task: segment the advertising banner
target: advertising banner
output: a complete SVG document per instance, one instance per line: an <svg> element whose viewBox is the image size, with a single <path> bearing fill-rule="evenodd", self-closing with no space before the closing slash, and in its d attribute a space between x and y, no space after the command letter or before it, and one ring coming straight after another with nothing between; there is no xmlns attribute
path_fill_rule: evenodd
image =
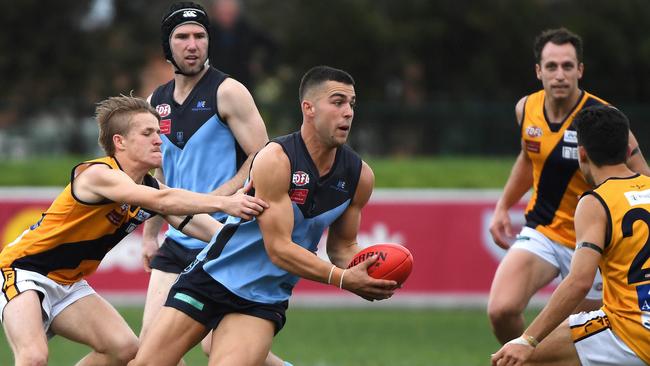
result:
<svg viewBox="0 0 650 366"><path fill-rule="evenodd" d="M499 260L506 253L493 243L488 231L489 224L495 203L499 196L499 191L489 190L384 190L378 189L364 210L358 239L361 247L379 243L399 243L408 248L414 257L413 272L394 299L415 302L421 301L426 302L433 298L443 301L447 297L453 300L460 298L475 299L484 302ZM141 227L126 238L109 253L98 269L88 280L98 292L109 296L144 298L149 276L142 268L140 245L142 234ZM0 236L3 245L7 245L38 219L59 191L54 189L5 189L0 192ZM305 280L301 280L294 291L295 297L318 304L324 297L334 302L339 298L346 300L353 296L336 288ZM523 205L518 205L511 213L513 221L519 228L523 223ZM323 234L317 255L327 260L324 245L327 233Z"/></svg>

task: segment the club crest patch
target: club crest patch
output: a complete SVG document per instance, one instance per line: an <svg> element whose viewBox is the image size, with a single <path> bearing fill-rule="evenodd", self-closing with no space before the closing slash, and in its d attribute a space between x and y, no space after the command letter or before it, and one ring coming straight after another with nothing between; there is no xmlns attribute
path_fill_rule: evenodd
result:
<svg viewBox="0 0 650 366"><path fill-rule="evenodd" d="M308 184L310 180L309 178L309 174L305 172L301 171L298 171L293 173L292 178L292 183L297 186L303 186Z"/></svg>

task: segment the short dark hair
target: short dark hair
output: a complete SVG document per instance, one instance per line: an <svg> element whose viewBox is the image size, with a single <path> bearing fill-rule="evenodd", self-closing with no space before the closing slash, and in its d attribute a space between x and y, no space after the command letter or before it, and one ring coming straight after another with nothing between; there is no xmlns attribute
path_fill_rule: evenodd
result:
<svg viewBox="0 0 650 366"><path fill-rule="evenodd" d="M583 146L590 160L598 167L606 165L617 165L625 162L628 155L629 125L629 120L622 112L613 106L605 105L599 105L586 108L579 112L574 119L573 124L577 132L578 145Z"/></svg>
<svg viewBox="0 0 650 366"><path fill-rule="evenodd" d="M316 66L307 71L302 77L299 89L299 100L302 101L308 90L315 86L327 81L335 81L354 86L355 82L351 75L345 71L327 66Z"/></svg>
<svg viewBox="0 0 650 366"><path fill-rule="evenodd" d="M536 63L541 63L541 57L542 51L546 44L550 42L556 45L563 45L569 43L574 46L578 62L582 62L583 58L583 43L581 37L565 28L561 27L556 29L547 29L537 36L534 42L533 50Z"/></svg>

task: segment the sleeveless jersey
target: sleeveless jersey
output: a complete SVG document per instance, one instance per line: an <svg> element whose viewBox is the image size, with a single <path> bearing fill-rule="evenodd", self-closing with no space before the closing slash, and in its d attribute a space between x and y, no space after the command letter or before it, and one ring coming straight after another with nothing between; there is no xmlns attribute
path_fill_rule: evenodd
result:
<svg viewBox="0 0 650 366"><path fill-rule="evenodd" d="M116 245L139 225L156 213L137 207L133 207L128 204L106 200L98 203L85 203L77 198L72 191L75 177L89 166L95 164L104 164L113 169L121 169L118 162L111 156L80 163L72 169L71 181L42 216L39 222L33 225L18 238L5 246L0 255L0 268L18 268L39 273L61 284L72 284L93 273L108 251ZM154 178L146 174L143 184L158 189L158 183Z"/></svg>
<svg viewBox="0 0 650 366"><path fill-rule="evenodd" d="M583 91L578 102L562 123L549 123L544 110L545 91L542 90L528 96L525 102L523 119L521 125L521 135L526 153L533 163L533 193L526 209L526 226L536 229L550 239L560 243L571 249L575 249L575 235L573 217L578 200L581 194L591 188L586 182L578 167L577 136L572 123L575 116L581 109L594 105L607 103L599 98Z"/></svg>
<svg viewBox="0 0 650 366"><path fill-rule="evenodd" d="M220 71L211 67L197 83L184 102L179 105L173 99L175 81L173 80L157 88L152 95L151 102L161 116L160 124L162 141L163 169L166 186L180 188L199 193L208 193L214 190L233 177L246 159L246 155L238 144L229 127L219 116L217 106L217 89L228 76ZM187 248L194 249L205 247L205 243L187 236L170 226L166 234L170 238ZM226 216L223 212L212 214L215 219L223 221Z"/></svg>
<svg viewBox="0 0 650 366"><path fill-rule="evenodd" d="M345 145L338 147L334 163L329 173L320 177L299 132L280 137L272 141L281 145L289 159L291 170L289 194L292 203L294 224L292 234L292 241L309 251L316 252L318 243L325 229L341 216L353 199L360 176L362 160L352 149ZM198 262L209 275L236 295L249 300L264 303L279 303L288 300L299 277L288 272L274 265L269 258L265 249L261 232L256 219L245 221L238 218L229 217L227 224L197 257Z"/></svg>
<svg viewBox="0 0 650 366"><path fill-rule="evenodd" d="M608 221L605 243L605 249L600 264L603 280L603 305L602 310L606 313L613 331L619 337L646 363L650 365L650 178L637 174L628 178L610 178L592 191L584 194L593 194L603 205L607 213Z"/></svg>

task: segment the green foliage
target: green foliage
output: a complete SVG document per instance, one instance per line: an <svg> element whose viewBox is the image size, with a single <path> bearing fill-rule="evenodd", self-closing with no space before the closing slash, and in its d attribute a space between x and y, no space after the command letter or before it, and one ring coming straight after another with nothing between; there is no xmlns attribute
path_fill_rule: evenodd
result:
<svg viewBox="0 0 650 366"><path fill-rule="evenodd" d="M0 169L3 173L0 177L0 186L32 186L36 187L41 186L54 186L65 187L69 182L72 168L77 164L90 158L88 157L64 156L66 157L41 157L25 160L12 160L0 161Z"/></svg>
<svg viewBox="0 0 650 366"><path fill-rule="evenodd" d="M396 159L369 159L368 162L375 174L376 186L383 188L450 188L454 189L467 188L502 188L506 181L515 158L488 158L466 157L443 157L435 158Z"/></svg>
<svg viewBox="0 0 650 366"><path fill-rule="evenodd" d="M502 188L509 174L514 158L441 157L435 158L396 159L372 158L367 161L375 173L377 188ZM3 173L0 177L0 186L57 186L62 187L68 184L72 167L90 157L71 157L44 157L31 159L23 161L0 161L0 169Z"/></svg>

